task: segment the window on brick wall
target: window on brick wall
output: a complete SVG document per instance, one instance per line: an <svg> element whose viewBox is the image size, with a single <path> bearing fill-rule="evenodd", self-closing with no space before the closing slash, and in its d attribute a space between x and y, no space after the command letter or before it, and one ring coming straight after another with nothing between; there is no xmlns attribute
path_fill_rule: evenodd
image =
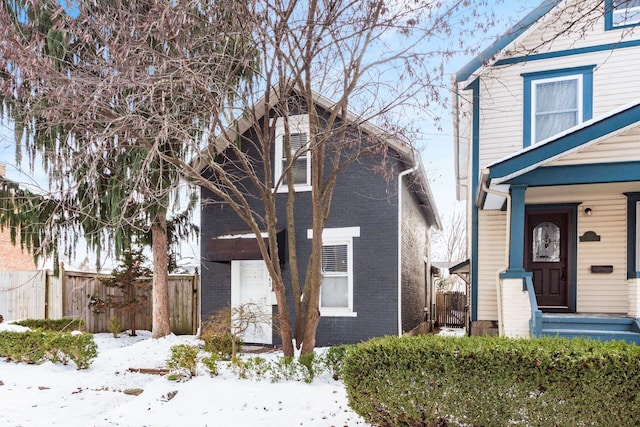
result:
<svg viewBox="0 0 640 427"><path fill-rule="evenodd" d="M322 267L322 280L320 294L320 311L322 316L329 316L333 317L346 316L352 317L358 315L354 310L354 287L353 238L360 235L360 227L348 227L344 228L329 228L323 230ZM312 230L308 230L308 237L313 239Z"/></svg>

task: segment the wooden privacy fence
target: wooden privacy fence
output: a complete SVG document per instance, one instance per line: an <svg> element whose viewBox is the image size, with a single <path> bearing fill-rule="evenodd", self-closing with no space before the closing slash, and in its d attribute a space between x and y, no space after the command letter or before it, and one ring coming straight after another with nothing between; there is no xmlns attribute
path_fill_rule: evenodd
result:
<svg viewBox="0 0 640 427"><path fill-rule="evenodd" d="M436 322L439 326L456 327L465 327L466 307L466 294L463 292L457 292L443 291L436 294Z"/></svg>
<svg viewBox="0 0 640 427"><path fill-rule="evenodd" d="M53 318L70 317L84 320L87 331L93 333L110 332L109 322L112 317L118 317L123 328L128 329L131 312L119 310L106 304L109 300L118 300L122 295L122 289L105 285L100 279L107 279L109 275L93 273L66 271L62 270L57 278L47 271L0 271L0 314L7 320L31 318ZM169 275L169 298L171 329L174 334L195 334L199 324L199 275ZM136 312L136 329L145 330L152 330L152 300L150 280L141 280L141 286L137 287L136 296L142 302Z"/></svg>

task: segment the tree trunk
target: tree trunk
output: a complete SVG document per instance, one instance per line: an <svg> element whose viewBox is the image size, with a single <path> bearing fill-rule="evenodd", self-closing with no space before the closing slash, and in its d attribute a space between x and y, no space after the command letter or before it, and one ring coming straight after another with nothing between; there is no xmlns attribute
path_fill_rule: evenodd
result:
<svg viewBox="0 0 640 427"><path fill-rule="evenodd" d="M152 225L153 276L152 301L152 338L160 338L171 334L169 307L168 276L168 249L167 232L166 211L162 209L158 213Z"/></svg>

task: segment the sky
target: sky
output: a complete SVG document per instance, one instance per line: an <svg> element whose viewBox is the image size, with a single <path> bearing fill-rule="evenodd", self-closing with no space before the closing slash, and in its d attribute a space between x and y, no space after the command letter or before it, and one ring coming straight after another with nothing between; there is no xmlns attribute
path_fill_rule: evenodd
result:
<svg viewBox="0 0 640 427"><path fill-rule="evenodd" d="M451 118L450 96L446 95L448 99L447 108L434 110L433 114L441 118L440 129L436 128L431 122L425 122L419 140L414 142L422 154L422 158L441 219L445 226L456 206L453 148L453 126ZM543 0L489 0L486 8L478 8L479 13L490 11L496 15L496 25L480 39L470 41L470 45L481 50L489 46L496 37L504 32L539 4ZM28 164L24 159L21 167L17 166L15 160L15 146L10 123L0 123L0 162L7 164L7 178L26 183L45 185L46 176L41 170L37 170L32 175L29 171ZM445 75L452 75L473 58L473 55L456 55L444 65ZM182 249L182 257L185 262L199 258L199 248L197 242L186 242ZM75 265L83 261L83 256L78 257L82 259L75 260ZM472 21L464 24L473 25ZM450 83L447 78L445 84Z"/></svg>

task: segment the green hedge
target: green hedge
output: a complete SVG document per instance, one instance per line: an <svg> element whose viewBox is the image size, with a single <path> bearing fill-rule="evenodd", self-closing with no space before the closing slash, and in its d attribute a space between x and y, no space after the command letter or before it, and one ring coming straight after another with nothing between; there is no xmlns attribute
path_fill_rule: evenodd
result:
<svg viewBox="0 0 640 427"><path fill-rule="evenodd" d="M602 342L588 340L551 338L514 340L505 338L470 337L454 338L428 336L412 338L387 337L360 344L348 352L342 372L351 407L371 424L383 426L415 426L456 425L493 427L518 425L527 426L631 426L640 424L640 347L622 342Z"/></svg>
<svg viewBox="0 0 640 427"><path fill-rule="evenodd" d="M69 360L73 361L79 369L87 369L97 356L97 347L91 334L82 334L74 335L65 332L33 331L22 332L2 331L0 335L0 356L16 362L24 362L34 364L38 364L48 360L53 362L67 364Z"/></svg>
<svg viewBox="0 0 640 427"><path fill-rule="evenodd" d="M13 322L14 324L34 329L54 331L61 331L84 330L84 321L80 319L66 318L60 319L29 319Z"/></svg>

